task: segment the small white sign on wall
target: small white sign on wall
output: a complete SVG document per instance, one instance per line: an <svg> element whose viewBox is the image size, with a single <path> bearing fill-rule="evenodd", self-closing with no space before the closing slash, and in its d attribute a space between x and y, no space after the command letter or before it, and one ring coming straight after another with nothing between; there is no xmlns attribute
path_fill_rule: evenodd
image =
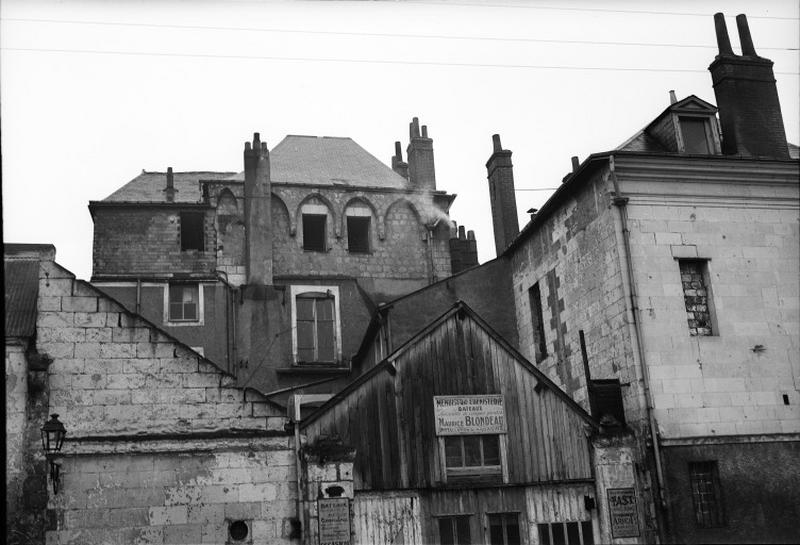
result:
<svg viewBox="0 0 800 545"><path fill-rule="evenodd" d="M436 427L437 436L458 435L477 435L506 433L507 429L503 395L466 395L462 396L433 396Z"/></svg>
<svg viewBox="0 0 800 545"><path fill-rule="evenodd" d="M319 540L319 545L351 545L350 505L348 498L327 498L318 500Z"/></svg>

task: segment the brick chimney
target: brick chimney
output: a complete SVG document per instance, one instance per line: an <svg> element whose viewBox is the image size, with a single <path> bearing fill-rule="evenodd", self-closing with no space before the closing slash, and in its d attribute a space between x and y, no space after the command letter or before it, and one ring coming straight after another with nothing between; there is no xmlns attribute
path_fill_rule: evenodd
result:
<svg viewBox="0 0 800 545"><path fill-rule="evenodd" d="M495 134L493 138L493 153L486 164L490 191L490 200L492 213L496 252L498 256L503 252L519 233L519 226L517 214L513 173L513 166L511 160L512 151L502 149L499 135Z"/></svg>
<svg viewBox="0 0 800 545"><path fill-rule="evenodd" d="M436 190L434 159L432 141L428 136L426 126L422 126L421 134L418 118L415 116L410 124L410 142L407 149L408 163L408 176L411 186L418 189Z"/></svg>
<svg viewBox="0 0 800 545"><path fill-rule="evenodd" d="M457 226L457 234L450 238L449 243L451 262L451 274L455 274L472 267L478 265L477 246L474 231L466 231L464 226Z"/></svg>
<svg viewBox="0 0 800 545"><path fill-rule="evenodd" d="M718 106L722 135L722 152L727 155L760 156L781 159L789 159L789 154L773 69L773 61L756 55L745 14L740 14L736 18L743 55L734 55L723 14L715 13L714 18L719 53L709 67Z"/></svg>
<svg viewBox="0 0 800 545"><path fill-rule="evenodd" d="M391 164L393 170L404 178L408 179L409 175L408 168L408 163L402 161L402 153L401 144L398 140L395 143L395 154L392 158Z"/></svg>
<svg viewBox="0 0 800 545"><path fill-rule="evenodd" d="M177 191L174 187L173 171L172 167L168 167L166 175L166 186L164 190L167 203L168 202L174 202L175 192Z"/></svg>
<svg viewBox="0 0 800 545"><path fill-rule="evenodd" d="M245 142L244 155L245 177L244 191L245 249L246 276L248 285L272 285L272 243L271 220L271 197L269 153L266 142L261 142L259 133L254 133L252 148L250 142Z"/></svg>

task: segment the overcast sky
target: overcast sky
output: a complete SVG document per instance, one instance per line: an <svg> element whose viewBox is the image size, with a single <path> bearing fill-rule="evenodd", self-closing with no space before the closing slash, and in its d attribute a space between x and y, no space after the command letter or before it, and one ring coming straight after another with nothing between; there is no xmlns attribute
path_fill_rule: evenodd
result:
<svg viewBox="0 0 800 545"><path fill-rule="evenodd" d="M504 148L512 150L521 228L527 221L529 207L540 207L570 168L570 158L613 149L653 119L669 104L668 90L674 89L679 99L691 94L716 104L707 68L716 53L713 13L724 9L735 52L739 50L734 15L747 13L757 53L773 60L788 140L799 143L798 83L799 9L797 0L721 1L545 1L485 0L382 2L189 1L55 2L4 0L0 3L0 92L2 123L3 224L5 241L54 243L58 261L84 279L91 276L92 225L87 202L104 198L144 170L242 170L242 144L258 130L272 149L286 134L349 136L388 165L397 139L408 143L408 122L417 115L433 137L438 188L459 195L450 211L453 219L476 232L481 263L494 257L485 163L492 151L491 134L500 133Z"/></svg>

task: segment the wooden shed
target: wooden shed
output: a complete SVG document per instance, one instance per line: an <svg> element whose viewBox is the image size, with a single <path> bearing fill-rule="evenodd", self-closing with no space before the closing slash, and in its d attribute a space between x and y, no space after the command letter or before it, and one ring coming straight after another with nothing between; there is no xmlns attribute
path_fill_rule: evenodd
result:
<svg viewBox="0 0 800 545"><path fill-rule="evenodd" d="M463 302L457 303L373 368L354 381L300 425L310 444L335 438L354 449L353 476L354 542L367 544L390 543L592 544L599 533L590 437L598 425L591 416L497 334Z"/></svg>

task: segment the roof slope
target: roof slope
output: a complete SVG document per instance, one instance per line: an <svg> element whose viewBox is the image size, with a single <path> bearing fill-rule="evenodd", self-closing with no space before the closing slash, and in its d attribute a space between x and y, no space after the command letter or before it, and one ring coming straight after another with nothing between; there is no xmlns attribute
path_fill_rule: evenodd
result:
<svg viewBox="0 0 800 545"><path fill-rule="evenodd" d="M142 170L142 173L104 199L103 202L167 202L165 193L166 183L166 172L150 172ZM192 172L174 172L173 179L175 191L174 202L181 203L196 203L200 201L202 196L199 184L199 180L214 180L225 179L235 174L234 172L190 171Z"/></svg>
<svg viewBox="0 0 800 545"><path fill-rule="evenodd" d="M35 333L36 325L39 267L38 260L27 259L23 260L14 260L4 259L5 286L5 337L31 337Z"/></svg>
<svg viewBox="0 0 800 545"><path fill-rule="evenodd" d="M270 151L270 175L273 183L389 188L402 189L408 187L408 181L348 137L324 137L288 135ZM165 202L166 172L143 172L104 199L103 202ZM202 197L199 181L206 180L244 181L244 172L191 171L174 173L175 203L198 203Z"/></svg>

